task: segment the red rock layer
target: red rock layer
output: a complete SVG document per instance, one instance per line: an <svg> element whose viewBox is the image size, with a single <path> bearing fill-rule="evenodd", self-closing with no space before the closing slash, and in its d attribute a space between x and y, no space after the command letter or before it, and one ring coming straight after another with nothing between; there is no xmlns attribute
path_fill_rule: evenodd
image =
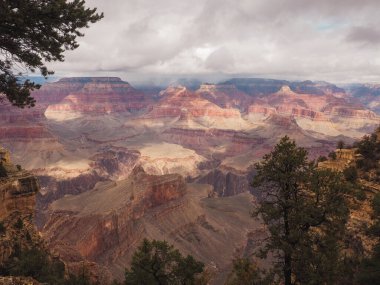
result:
<svg viewBox="0 0 380 285"><path fill-rule="evenodd" d="M240 112L236 109L229 109L231 108L224 109L209 101L201 97L200 94L193 92L184 87L170 87L161 93L162 98L152 109L147 115L148 118L170 118L183 116L184 112L186 116L195 117L202 117L206 116L228 118L236 118L240 117Z"/></svg>
<svg viewBox="0 0 380 285"><path fill-rule="evenodd" d="M373 111L347 107L334 107L333 109L332 107L331 113L332 115L346 117L360 118L367 119L375 119L378 117L377 116Z"/></svg>
<svg viewBox="0 0 380 285"><path fill-rule="evenodd" d="M260 139L250 137L247 133L230 130L208 129L210 130L198 129L190 129L172 128L163 132L162 136L167 142L179 144L187 148L193 149L203 155L207 156L207 157L211 155L210 151L211 149L222 145L226 145L226 152L229 156L241 153L250 149L261 141Z"/></svg>
<svg viewBox="0 0 380 285"><path fill-rule="evenodd" d="M52 135L47 129L45 125L46 119L43 113L44 112L43 108L38 107L22 109L12 106L9 104L0 105L0 142L6 140L27 140L31 141L33 139L53 139Z"/></svg>
<svg viewBox="0 0 380 285"><path fill-rule="evenodd" d="M223 108L238 108L245 111L252 101L252 98L245 93L237 89L235 85L229 84L220 84L216 85L212 84L202 84L196 92L198 94L203 98Z"/></svg>
<svg viewBox="0 0 380 285"><path fill-rule="evenodd" d="M373 112L366 110L359 106L353 106L343 98L338 98L330 94L317 95L313 94L299 94L294 92L287 86L283 86L280 91L267 96L256 99L255 103L249 107L248 112L252 114L261 114L266 116L274 114L285 115L290 115L296 117L303 117L318 121L327 121L329 115L348 117L363 118L373 119L377 117Z"/></svg>
<svg viewBox="0 0 380 285"><path fill-rule="evenodd" d="M77 90L72 91L58 103L49 106L49 111L57 112L64 111L70 111L83 113L91 115L138 111L147 107L150 101L148 99L143 93L133 88L129 83L122 81L118 78L90 78L84 83L82 87Z"/></svg>
<svg viewBox="0 0 380 285"><path fill-rule="evenodd" d="M139 234L139 225L137 221L150 209L180 198L184 196L186 191L186 185L183 178L178 175L170 175L158 176L148 175L140 168L136 168L131 175L131 179L133 180L132 189L122 189L128 193L133 193L133 187L139 187L144 190L136 191L132 199L127 199L122 201L118 201L118 207L111 212L107 212L88 215L78 215L72 212L53 212L48 222L43 229L44 235L52 246L57 243L63 243L77 250L84 257L90 260L97 261L110 261L110 257L115 257L121 253L113 250L123 251L128 249Z"/></svg>

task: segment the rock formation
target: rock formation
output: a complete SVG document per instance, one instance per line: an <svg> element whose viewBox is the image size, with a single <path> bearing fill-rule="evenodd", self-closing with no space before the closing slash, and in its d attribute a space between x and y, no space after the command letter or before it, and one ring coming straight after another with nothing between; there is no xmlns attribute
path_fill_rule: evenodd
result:
<svg viewBox="0 0 380 285"><path fill-rule="evenodd" d="M136 112L148 107L149 103L145 95L141 92L136 90L128 83L123 81L119 78L114 78L106 77L104 78L86 78L80 81L80 83L85 83L78 89L74 88L71 92L56 104L50 104L45 113L48 118L58 120L65 120L80 117L84 114L89 115L100 115L116 113ZM78 87L77 79L74 78L57 83L60 84L65 83L70 85L71 79L74 83L74 87ZM49 89L54 87L49 85Z"/></svg>
<svg viewBox="0 0 380 285"><path fill-rule="evenodd" d="M70 261L69 252L79 252L81 257L107 267L117 277L122 278L125 266L130 262L132 254L143 238L166 240L173 244L183 252L190 253L208 264L212 264L219 271L223 272L228 270L232 257L247 246L247 233L254 230L254 220L246 214L252 205L248 194L242 194L221 202L216 198L206 198L211 189L200 185L187 185L179 175L173 175L155 176L146 174L141 168L137 167L128 179L123 181L99 184L91 191L75 196L68 196L54 202L49 209L50 217L43 229L43 236L48 240L50 248L56 252L61 252ZM218 250L222 246L224 251Z"/></svg>

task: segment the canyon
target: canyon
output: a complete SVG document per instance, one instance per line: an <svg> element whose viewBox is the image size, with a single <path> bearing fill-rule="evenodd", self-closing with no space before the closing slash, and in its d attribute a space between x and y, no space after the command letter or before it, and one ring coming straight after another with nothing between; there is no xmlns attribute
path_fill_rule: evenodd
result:
<svg viewBox="0 0 380 285"><path fill-rule="evenodd" d="M69 268L77 268L82 261L87 263L95 279L102 275L110 282L112 277L121 279L135 249L144 238L167 240L185 254L190 253L218 273L221 279L214 282L222 282L231 268L232 259L252 251L265 235L265 229L249 215L256 202L256 194L250 186L254 172L253 165L269 152L282 136L287 135L308 150L311 158L325 156L334 149L337 141L351 142L374 130L380 124L375 87L364 89L342 88L326 82L295 82L280 80L240 78L215 84L205 83L194 89L188 86L174 85L160 89L150 86L138 88L116 77L61 78L56 82L46 84L33 93L38 107L21 110L6 104L0 105L0 144L10 150L13 162L23 166L32 175L38 178L39 190L36 195L34 222L50 250L61 258Z"/></svg>

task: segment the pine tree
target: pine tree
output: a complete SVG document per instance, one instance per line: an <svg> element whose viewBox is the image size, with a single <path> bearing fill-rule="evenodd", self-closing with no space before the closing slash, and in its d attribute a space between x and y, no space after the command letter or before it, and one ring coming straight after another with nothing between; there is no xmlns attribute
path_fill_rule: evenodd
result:
<svg viewBox="0 0 380 285"><path fill-rule="evenodd" d="M179 251L165 241L159 241L155 240L151 241L145 239L135 252L133 256L130 270L127 270L125 274L125 284L132 285L137 285L141 284L148 285L172 285L179 284L190 285L195 284L197 275L203 272L204 264L195 260L191 255L185 257L181 255Z"/></svg>
<svg viewBox="0 0 380 285"><path fill-rule="evenodd" d="M262 193L262 198L254 215L261 218L268 227L270 236L262 252L266 256L270 251L278 261L275 266L279 279L283 281L285 285L300 284L333 284L339 273L339 262L340 258L339 241L343 234L348 216L348 211L345 200L346 187L340 174L327 170L318 169L315 162L308 162L307 151L285 136L275 147L272 152L264 156L263 161L255 165L257 173L252 184Z"/></svg>
<svg viewBox="0 0 380 285"><path fill-rule="evenodd" d="M45 77L53 73L47 69L44 62L59 61L65 60L63 54L65 50L72 50L77 49L78 45L76 38L84 35L79 30L88 27L88 23L94 23L100 20L104 14L97 14L95 9L85 8L85 0L75 0L71 1L65 0L0 0L0 94L3 93L12 104L19 107L30 107L34 106L35 100L30 96L30 91L40 87L40 86L28 80L21 81L20 76L29 71L34 73L36 69Z"/></svg>

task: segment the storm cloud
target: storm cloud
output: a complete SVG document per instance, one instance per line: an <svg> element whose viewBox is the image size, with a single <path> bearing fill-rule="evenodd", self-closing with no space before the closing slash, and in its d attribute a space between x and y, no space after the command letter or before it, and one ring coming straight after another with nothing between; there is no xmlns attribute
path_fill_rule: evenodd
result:
<svg viewBox="0 0 380 285"><path fill-rule="evenodd" d="M187 75L202 77L221 75L225 77L240 76L273 77L271 78L325 80L335 82L347 82L380 81L380 56L379 52L380 36L380 18L377 14L380 7L379 0L322 0L316 1L298 0L122 0L87 0L87 6L96 7L105 14L105 18L85 31L86 36L80 39L80 49L67 53L65 62L52 65L58 76L87 75L116 75L128 80L141 81L156 77L183 77Z"/></svg>

